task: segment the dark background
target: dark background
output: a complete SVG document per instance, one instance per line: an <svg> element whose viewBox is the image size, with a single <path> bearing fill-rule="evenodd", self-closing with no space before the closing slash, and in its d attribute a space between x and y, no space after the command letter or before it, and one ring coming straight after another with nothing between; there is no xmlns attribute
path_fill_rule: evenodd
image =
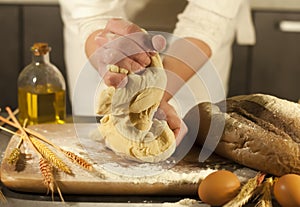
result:
<svg viewBox="0 0 300 207"><path fill-rule="evenodd" d="M263 11L253 11L253 17L256 29L256 34L257 42L255 46L240 46L235 44L233 48L233 60L228 97L241 94L260 93L265 93L278 96L278 97L296 101L300 98L300 84L299 80L300 74L300 33L294 32L281 32L278 26L281 20L291 20L300 21L300 14L295 12L281 11ZM6 106L13 108L17 108L17 78L19 73L25 66L31 62L30 46L35 42L40 41L48 42L52 46L51 58L51 62L57 66L66 77L64 60L63 37L63 26L58 5L18 5L0 4L0 23L1 27L0 38L0 106L2 109ZM68 97L67 109L68 113L71 114L71 105ZM170 31L172 25L168 25L167 31ZM156 28L154 29L163 31L164 28Z"/></svg>

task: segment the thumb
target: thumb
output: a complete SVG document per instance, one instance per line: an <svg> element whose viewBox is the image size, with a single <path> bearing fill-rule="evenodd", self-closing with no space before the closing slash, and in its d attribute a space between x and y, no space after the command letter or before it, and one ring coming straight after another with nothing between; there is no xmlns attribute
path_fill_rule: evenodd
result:
<svg viewBox="0 0 300 207"><path fill-rule="evenodd" d="M187 133L188 132L188 128L185 123L181 120L181 124L180 129L178 129L174 131L176 140L176 146L178 146L181 142Z"/></svg>
<svg viewBox="0 0 300 207"><path fill-rule="evenodd" d="M151 40L152 42L153 48L157 51L159 52L164 50L166 46L166 41L165 37L164 37L161 35L154 35Z"/></svg>

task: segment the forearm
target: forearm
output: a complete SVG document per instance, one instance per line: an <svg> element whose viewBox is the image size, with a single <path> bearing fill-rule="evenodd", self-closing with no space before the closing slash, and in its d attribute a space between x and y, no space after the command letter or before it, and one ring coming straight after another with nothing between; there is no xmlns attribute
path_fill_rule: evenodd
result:
<svg viewBox="0 0 300 207"><path fill-rule="evenodd" d="M95 41L95 37L98 36L96 35L103 31L103 29L98 29L100 30L97 30L90 34L85 43L85 52L88 58L91 58L92 56L95 52L95 51L101 46L97 44L97 41Z"/></svg>
<svg viewBox="0 0 300 207"><path fill-rule="evenodd" d="M209 46L204 42L195 38L185 38L180 40L170 47L170 49L165 53L167 54L164 59L163 62L164 67L167 71L168 81L166 91L163 98L164 101L169 101L172 97L182 86L184 84L203 66L211 55L211 50Z"/></svg>

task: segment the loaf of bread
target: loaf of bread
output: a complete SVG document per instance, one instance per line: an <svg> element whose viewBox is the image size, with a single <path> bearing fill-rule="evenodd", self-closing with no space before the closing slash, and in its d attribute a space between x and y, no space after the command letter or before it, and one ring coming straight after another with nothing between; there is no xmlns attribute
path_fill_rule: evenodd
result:
<svg viewBox="0 0 300 207"><path fill-rule="evenodd" d="M289 173L293 173L300 174L300 104L278 98L270 95L260 94L252 94L233 97L229 98L225 101L215 104L207 103L202 103L192 110L187 116L195 116L193 110L198 110L200 115L200 125L197 139L201 145L206 146L204 143L206 139L218 140L218 143L207 145L216 147L212 150L219 155L251 168L277 176L280 176ZM224 126L220 139L216 138L214 133L207 133ZM219 117L212 122L211 122L214 117Z"/></svg>

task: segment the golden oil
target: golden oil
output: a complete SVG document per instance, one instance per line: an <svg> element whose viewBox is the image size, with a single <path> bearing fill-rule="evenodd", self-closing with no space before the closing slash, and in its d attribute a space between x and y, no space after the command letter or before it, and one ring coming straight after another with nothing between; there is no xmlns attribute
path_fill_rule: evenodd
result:
<svg viewBox="0 0 300 207"><path fill-rule="evenodd" d="M19 116L19 120L22 124L26 118L29 125L33 124L46 123L56 123L63 124L65 119L66 113L66 106L65 108L66 100L65 91L63 90L53 91L55 90L49 90L42 92L36 93L32 92L26 88L18 88L18 95L19 109L20 111Z"/></svg>
<svg viewBox="0 0 300 207"><path fill-rule="evenodd" d="M23 123L27 118L27 124L54 123L64 123L66 115L66 88L64 78L58 68L50 62L49 56L50 48L47 43L36 43L31 47L32 55L32 62L22 70L18 78L18 99L19 113L18 117L20 122Z"/></svg>

